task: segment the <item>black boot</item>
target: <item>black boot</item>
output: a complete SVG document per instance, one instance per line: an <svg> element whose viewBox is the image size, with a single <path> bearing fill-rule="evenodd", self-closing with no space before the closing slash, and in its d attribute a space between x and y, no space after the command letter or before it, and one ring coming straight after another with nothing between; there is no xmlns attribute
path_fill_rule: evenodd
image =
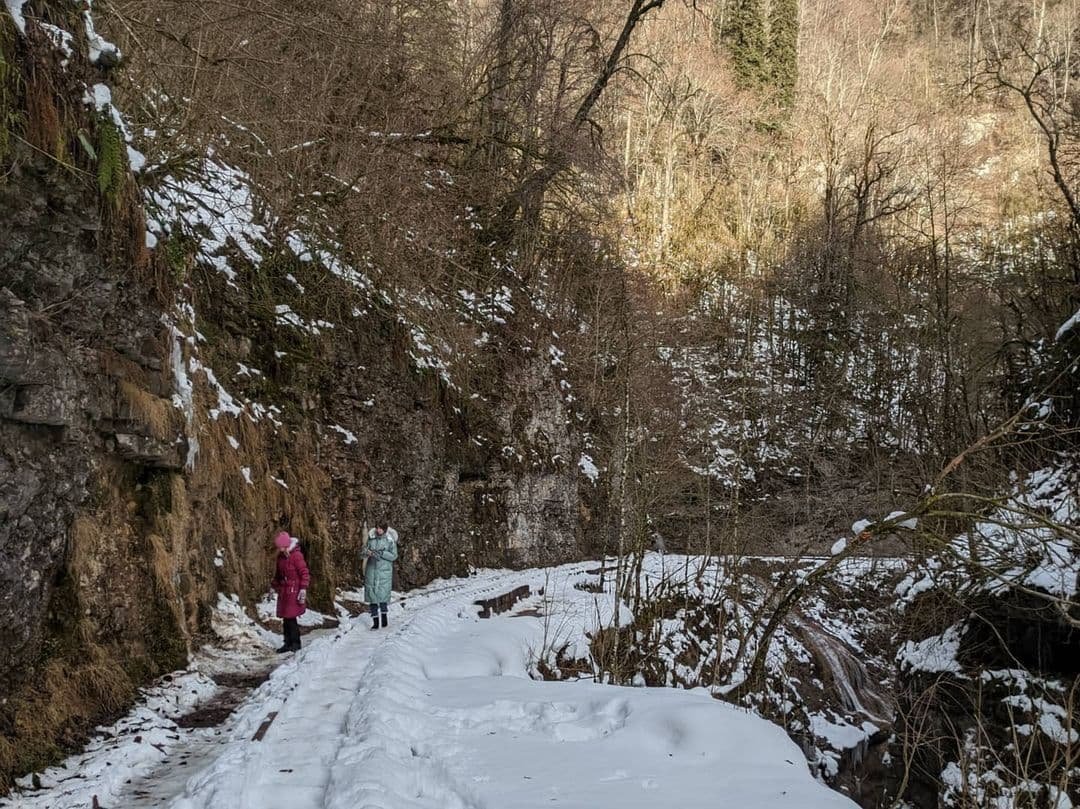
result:
<svg viewBox="0 0 1080 809"><path fill-rule="evenodd" d="M373 616L373 622L371 628L372 630L376 630L380 628L379 620L377 616Z"/></svg>
<svg viewBox="0 0 1080 809"><path fill-rule="evenodd" d="M386 628L387 626L387 613L382 611L381 616L381 627Z"/></svg>
<svg viewBox="0 0 1080 809"><path fill-rule="evenodd" d="M280 652L299 651L301 646L299 627L297 619L293 618L284 620L283 632L284 636L284 646L279 650Z"/></svg>

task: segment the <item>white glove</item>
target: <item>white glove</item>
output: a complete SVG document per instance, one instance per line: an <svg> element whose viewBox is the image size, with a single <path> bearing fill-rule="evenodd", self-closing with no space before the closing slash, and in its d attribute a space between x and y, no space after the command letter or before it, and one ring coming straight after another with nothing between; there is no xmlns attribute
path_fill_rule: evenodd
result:
<svg viewBox="0 0 1080 809"><path fill-rule="evenodd" d="M298 595L298 601L301 605L306 603L306 589L300 589Z"/></svg>

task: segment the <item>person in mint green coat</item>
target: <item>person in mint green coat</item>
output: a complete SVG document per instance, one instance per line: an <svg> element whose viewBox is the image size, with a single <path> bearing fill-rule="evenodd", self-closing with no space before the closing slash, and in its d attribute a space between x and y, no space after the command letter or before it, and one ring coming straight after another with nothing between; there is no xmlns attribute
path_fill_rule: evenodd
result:
<svg viewBox="0 0 1080 809"><path fill-rule="evenodd" d="M393 565L397 558L397 532L383 521L368 533L362 556L365 561L365 598L368 603L373 623L371 629L375 630L383 627L387 627L387 603L390 599L392 583Z"/></svg>

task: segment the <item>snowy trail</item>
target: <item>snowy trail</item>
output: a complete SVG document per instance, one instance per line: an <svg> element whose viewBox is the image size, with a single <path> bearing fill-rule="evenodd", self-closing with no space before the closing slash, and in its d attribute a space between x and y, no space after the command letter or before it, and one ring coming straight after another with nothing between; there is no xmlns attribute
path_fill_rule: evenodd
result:
<svg viewBox="0 0 1080 809"><path fill-rule="evenodd" d="M498 590L507 574L497 574L475 583L470 580L408 598L408 610L395 603L390 612L391 629L372 632L365 616L345 624L333 642L303 650L286 675L272 688L269 696L244 709L233 729L233 741L210 765L187 782L185 793L169 805L176 809L224 807L239 809L265 809L276 806L305 809L332 805L328 789L334 764L349 729L347 718L359 700L362 704L370 695L371 669L416 621L445 608L448 601L468 603ZM277 713L261 741L254 741L252 737L271 712Z"/></svg>
<svg viewBox="0 0 1080 809"><path fill-rule="evenodd" d="M696 691L613 687L586 681L547 683L530 678L529 668L539 650L569 642L571 654L581 651L584 633L609 617L612 603L574 586L592 579L585 565L569 565L545 571L485 571L462 581L437 583L392 608L390 629L371 633L365 616L345 623L336 634L319 639L282 665L248 698L214 739L187 750L100 801L102 807L194 809L527 809L556 806L596 809L654 809L659 800L685 809L731 807L811 809L855 806L848 799L813 780L798 748L778 727ZM480 620L473 601L507 592L527 583L535 594L507 614ZM90 806L89 793L80 801L58 803L39 793L16 807L62 809ZM260 742L251 738L271 712L278 714Z"/></svg>

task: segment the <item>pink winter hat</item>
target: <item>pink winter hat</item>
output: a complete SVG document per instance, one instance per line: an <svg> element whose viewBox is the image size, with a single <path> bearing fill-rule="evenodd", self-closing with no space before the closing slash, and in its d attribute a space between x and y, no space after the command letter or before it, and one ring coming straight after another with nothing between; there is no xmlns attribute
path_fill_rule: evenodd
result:
<svg viewBox="0 0 1080 809"><path fill-rule="evenodd" d="M286 550L290 545L292 540L288 532L280 531L274 538L274 545L280 550Z"/></svg>

